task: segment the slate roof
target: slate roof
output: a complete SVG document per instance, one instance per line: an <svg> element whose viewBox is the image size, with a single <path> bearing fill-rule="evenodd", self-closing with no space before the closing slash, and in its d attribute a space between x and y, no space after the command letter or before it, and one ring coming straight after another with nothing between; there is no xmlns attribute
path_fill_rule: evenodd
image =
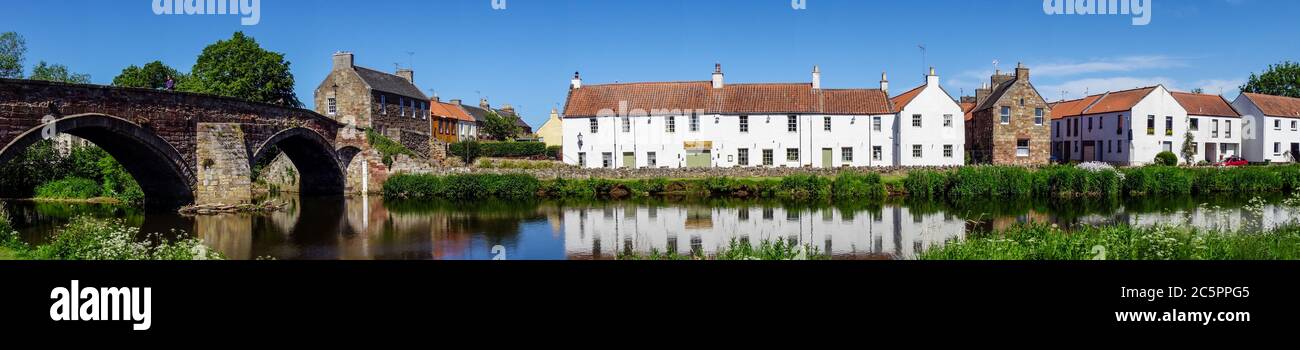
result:
<svg viewBox="0 0 1300 350"><path fill-rule="evenodd" d="M371 89L400 95L428 102L429 98L421 92L419 88L409 81L399 76L363 67L354 66L354 69L361 78Z"/></svg>

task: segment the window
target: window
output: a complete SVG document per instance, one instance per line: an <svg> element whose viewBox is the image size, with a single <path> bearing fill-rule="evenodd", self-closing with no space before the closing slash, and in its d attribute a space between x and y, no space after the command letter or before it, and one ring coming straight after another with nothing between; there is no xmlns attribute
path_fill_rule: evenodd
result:
<svg viewBox="0 0 1300 350"><path fill-rule="evenodd" d="M1293 131L1297 131L1299 125L1298 125L1297 121L1292 121L1291 124L1291 130Z"/></svg>
<svg viewBox="0 0 1300 350"><path fill-rule="evenodd" d="M798 132L797 116L788 116L788 132Z"/></svg>
<svg viewBox="0 0 1300 350"><path fill-rule="evenodd" d="M1055 122L1054 121L1054 125L1053 130L1054 128L1055 137L1059 138L1060 136L1060 130L1061 126L1059 121Z"/></svg>
<svg viewBox="0 0 1300 350"><path fill-rule="evenodd" d="M1023 98L1019 100L1019 105L1023 107L1026 103L1025 102L1025 98L1024 100Z"/></svg>
<svg viewBox="0 0 1300 350"><path fill-rule="evenodd" d="M623 116L625 117L621 117L621 122L622 132L625 133L630 133L632 124L631 120L629 116Z"/></svg>
<svg viewBox="0 0 1300 350"><path fill-rule="evenodd" d="M608 152L606 152L602 154L602 167L605 168L612 168L613 166L613 154Z"/></svg>
<svg viewBox="0 0 1300 350"><path fill-rule="evenodd" d="M657 156L656 152L648 152L647 155L647 166L651 168L656 167L657 165Z"/></svg>
<svg viewBox="0 0 1300 350"><path fill-rule="evenodd" d="M953 125L953 115L949 114L945 114L944 117L944 127L952 127Z"/></svg>
<svg viewBox="0 0 1300 350"><path fill-rule="evenodd" d="M1124 123L1123 119L1124 117L1123 115L1119 115L1117 119L1116 127L1117 133L1117 135L1123 135L1124 127L1123 128Z"/></svg>
<svg viewBox="0 0 1300 350"><path fill-rule="evenodd" d="M799 160L799 149L795 148L788 148L787 151L787 161L794 162L800 161Z"/></svg>
<svg viewBox="0 0 1300 350"><path fill-rule="evenodd" d="M1113 145L1113 140L1108 140L1106 144L1107 146L1106 154L1107 153L1113 153L1113 149L1114 143Z"/></svg>
<svg viewBox="0 0 1300 350"><path fill-rule="evenodd" d="M336 98L332 97L331 97L327 99L328 110L328 114L332 116L337 115L337 103Z"/></svg>
<svg viewBox="0 0 1300 350"><path fill-rule="evenodd" d="M426 104L423 102L419 102L419 110L421 118L421 120L427 120L428 115L425 112L427 111Z"/></svg>
<svg viewBox="0 0 1300 350"><path fill-rule="evenodd" d="M593 118L589 120L590 127L590 131L593 135L599 132L599 124L598 120L599 119Z"/></svg>
<svg viewBox="0 0 1300 350"><path fill-rule="evenodd" d="M1087 122L1088 126L1088 130L1091 131L1093 130L1093 117L1088 117Z"/></svg>
<svg viewBox="0 0 1300 350"><path fill-rule="evenodd" d="M1003 106L1000 111L1001 121L1002 124L1008 124L1010 123L1011 115L1011 108L1009 107Z"/></svg>
<svg viewBox="0 0 1300 350"><path fill-rule="evenodd" d="M831 117L827 116L823 117L824 123L824 131L829 132L833 131L832 130L832 122Z"/></svg>
<svg viewBox="0 0 1300 350"><path fill-rule="evenodd" d="M578 155L578 163L579 167L584 168L587 166L587 154L584 152L580 152Z"/></svg>
<svg viewBox="0 0 1300 350"><path fill-rule="evenodd" d="M387 115L387 102L386 95L381 95L381 103L380 105L381 115Z"/></svg>
<svg viewBox="0 0 1300 350"><path fill-rule="evenodd" d="M1017 141L1017 149L1016 151L1017 157L1030 157L1030 140L1026 139L1022 139Z"/></svg>
<svg viewBox="0 0 1300 350"><path fill-rule="evenodd" d="M399 117L403 117L407 114L405 114L406 110L406 102L404 97L399 97Z"/></svg>
<svg viewBox="0 0 1300 350"><path fill-rule="evenodd" d="M1274 151L1275 155L1281 155L1281 143L1279 142L1274 144Z"/></svg>
<svg viewBox="0 0 1300 350"><path fill-rule="evenodd" d="M872 118L872 130L878 132L882 130L882 117L877 116Z"/></svg>
<svg viewBox="0 0 1300 350"><path fill-rule="evenodd" d="M1118 153L1122 153L1124 149L1124 140L1116 140L1116 152Z"/></svg>
<svg viewBox="0 0 1300 350"><path fill-rule="evenodd" d="M1189 123L1189 131L1199 131L1199 118L1190 118ZM1213 121L1213 123L1217 126L1218 122L1217 120Z"/></svg>
<svg viewBox="0 0 1300 350"><path fill-rule="evenodd" d="M774 151L770 149L764 149L763 152L763 166L774 166Z"/></svg>
<svg viewBox="0 0 1300 350"><path fill-rule="evenodd" d="M915 158L922 158L923 156L923 150L922 145L913 145L912 150L912 157Z"/></svg>
<svg viewBox="0 0 1300 350"><path fill-rule="evenodd" d="M923 126L922 119L922 115L918 114L914 114L912 117L912 126L915 127L919 128Z"/></svg>
<svg viewBox="0 0 1300 350"><path fill-rule="evenodd" d="M1035 125L1041 126L1044 125L1044 120L1045 112L1043 108L1039 108L1035 109L1035 120L1034 118Z"/></svg>
<svg viewBox="0 0 1300 350"><path fill-rule="evenodd" d="M1165 141L1161 143L1163 152L1173 152L1173 143L1169 141Z"/></svg>
<svg viewBox="0 0 1300 350"><path fill-rule="evenodd" d="M1220 124L1218 120L1213 120L1212 124L1211 137L1216 139L1219 135L1219 128ZM1195 125L1195 123L1192 124Z"/></svg>
<svg viewBox="0 0 1300 350"><path fill-rule="evenodd" d="M875 161L881 161L883 156L883 153L882 146L873 146L872 149L872 159Z"/></svg>
<svg viewBox="0 0 1300 350"><path fill-rule="evenodd" d="M676 133L675 117L671 116L668 116L666 122L666 131L669 133Z"/></svg>
<svg viewBox="0 0 1300 350"><path fill-rule="evenodd" d="M739 130L741 133L745 133L749 132L749 117L747 116L740 116L739 119Z"/></svg>
<svg viewBox="0 0 1300 350"><path fill-rule="evenodd" d="M1165 125L1166 131L1166 136L1172 136L1174 133L1174 118L1171 116L1167 116Z"/></svg>
<svg viewBox="0 0 1300 350"><path fill-rule="evenodd" d="M852 147L844 147L841 151L842 157L842 161L848 163L853 162L854 158L853 149Z"/></svg>
<svg viewBox="0 0 1300 350"><path fill-rule="evenodd" d="M952 145L944 145L943 150L943 156L946 158L953 158L954 154L954 146Z"/></svg>
<svg viewBox="0 0 1300 350"><path fill-rule="evenodd" d="M1226 127L1225 132L1225 137L1227 138L1231 138L1232 136L1233 127L1232 125L1232 121L1229 120L1224 122Z"/></svg>
<svg viewBox="0 0 1300 350"><path fill-rule="evenodd" d="M1282 129L1280 120L1275 120L1275 127L1274 125L1275 130L1280 130Z"/></svg>
<svg viewBox="0 0 1300 350"><path fill-rule="evenodd" d="M1150 115L1148 116L1147 127L1147 135L1155 135L1155 117L1154 115Z"/></svg>
<svg viewBox="0 0 1300 350"><path fill-rule="evenodd" d="M743 166L749 166L749 149L737 149L737 155L738 165Z"/></svg>
<svg viewBox="0 0 1300 350"><path fill-rule="evenodd" d="M700 116L692 114L690 118L689 123L689 127L691 132L697 132L700 130L699 117Z"/></svg>

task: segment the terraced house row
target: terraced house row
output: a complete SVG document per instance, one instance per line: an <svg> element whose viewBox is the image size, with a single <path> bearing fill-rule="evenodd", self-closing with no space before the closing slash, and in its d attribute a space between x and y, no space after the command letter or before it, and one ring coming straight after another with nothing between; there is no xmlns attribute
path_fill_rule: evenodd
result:
<svg viewBox="0 0 1300 350"><path fill-rule="evenodd" d="M810 83L726 83L721 65L717 65L710 81L628 83L584 85L580 75L574 75L563 116L563 161L586 168L776 167L839 167L957 165L965 164L965 126L961 107L941 86L933 68L922 85L890 98L888 77L882 73L879 89L828 89L821 86L821 68L814 67Z"/></svg>

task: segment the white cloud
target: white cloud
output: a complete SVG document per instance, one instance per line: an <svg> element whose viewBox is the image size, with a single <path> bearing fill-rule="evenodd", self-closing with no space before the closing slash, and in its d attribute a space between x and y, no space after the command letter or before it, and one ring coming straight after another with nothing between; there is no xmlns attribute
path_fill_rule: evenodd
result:
<svg viewBox="0 0 1300 350"><path fill-rule="evenodd" d="M1195 82L1189 86L1187 90L1199 88L1204 90L1206 94L1219 94L1231 99L1240 93L1240 87L1245 84L1246 80L1236 79L1209 79Z"/></svg>
<svg viewBox="0 0 1300 350"><path fill-rule="evenodd" d="M1110 77L1108 78L1093 78L1068 81L1058 84L1037 86L1040 93L1050 101L1059 101L1063 95L1065 99L1075 99L1090 95L1100 94L1110 91L1119 91L1164 84L1167 88L1176 89L1176 80L1165 77Z"/></svg>
<svg viewBox="0 0 1300 350"><path fill-rule="evenodd" d="M1131 56L1103 59L1097 59L1084 62L1063 62L1040 64L1032 67L1035 76L1050 77L1063 77L1099 73L1129 72L1150 69L1164 69L1188 66L1185 60L1173 57L1160 55L1150 56Z"/></svg>

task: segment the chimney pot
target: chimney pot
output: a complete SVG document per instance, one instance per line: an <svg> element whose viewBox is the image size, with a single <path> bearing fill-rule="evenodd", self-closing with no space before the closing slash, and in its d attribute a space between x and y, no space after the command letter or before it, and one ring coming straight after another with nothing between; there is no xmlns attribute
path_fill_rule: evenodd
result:
<svg viewBox="0 0 1300 350"><path fill-rule="evenodd" d="M414 83L414 74L413 70L409 69L398 69L396 73L397 76L401 77L411 83Z"/></svg>
<svg viewBox="0 0 1300 350"><path fill-rule="evenodd" d="M712 76L712 87L715 89L720 89L724 87L724 75L722 72L722 67L720 63L716 63L715 66L715 71Z"/></svg>
<svg viewBox="0 0 1300 350"><path fill-rule="evenodd" d="M336 52L333 56L333 68L335 69L352 68L354 65L354 55L350 52L345 51Z"/></svg>

